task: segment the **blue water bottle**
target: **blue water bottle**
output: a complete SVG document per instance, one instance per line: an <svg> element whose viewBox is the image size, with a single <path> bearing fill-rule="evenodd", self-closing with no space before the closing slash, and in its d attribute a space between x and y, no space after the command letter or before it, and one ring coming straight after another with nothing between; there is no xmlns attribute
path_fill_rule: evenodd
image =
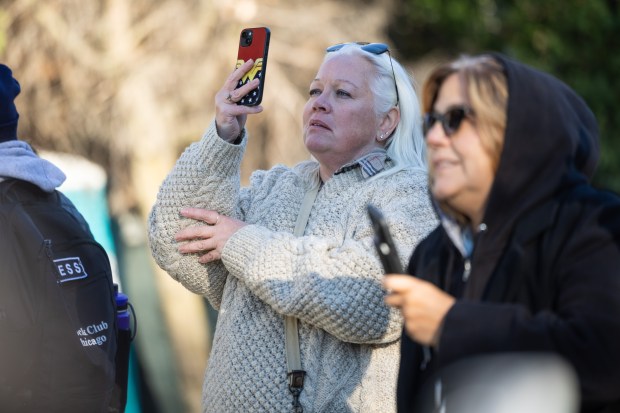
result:
<svg viewBox="0 0 620 413"><path fill-rule="evenodd" d="M118 290L118 285L114 284L116 304L117 310L117 326L119 330L126 331L130 331L130 314L128 308L128 296Z"/></svg>
<svg viewBox="0 0 620 413"><path fill-rule="evenodd" d="M133 339L131 328L129 306L130 308L129 300L127 295L119 291L118 285L114 283L114 288L117 312L117 352L115 360L116 370L116 382L114 396L114 402L115 408L111 411L122 413L125 411L127 396L128 377L130 350L130 344Z"/></svg>

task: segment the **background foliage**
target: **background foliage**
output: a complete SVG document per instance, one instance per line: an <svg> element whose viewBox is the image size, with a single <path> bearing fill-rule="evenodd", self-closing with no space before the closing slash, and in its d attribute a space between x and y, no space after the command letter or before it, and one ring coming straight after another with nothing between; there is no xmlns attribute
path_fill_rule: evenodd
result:
<svg viewBox="0 0 620 413"><path fill-rule="evenodd" d="M540 69L554 74L572 87L583 97L595 114L599 123L601 138L601 162L594 180L596 185L620 191L620 139L617 132L620 128L620 116L616 113L620 107L620 56L617 45L620 38L619 0L400 0L401 13L395 17L389 27L389 34L403 56L412 59L432 53L446 53L452 55L463 53L475 53L490 50L500 51Z"/></svg>

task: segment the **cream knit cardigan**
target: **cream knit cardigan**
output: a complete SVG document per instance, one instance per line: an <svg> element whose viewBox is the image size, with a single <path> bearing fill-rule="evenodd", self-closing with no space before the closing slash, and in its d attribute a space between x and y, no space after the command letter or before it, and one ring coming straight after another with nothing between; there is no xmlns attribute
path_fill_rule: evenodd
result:
<svg viewBox="0 0 620 413"><path fill-rule="evenodd" d="M287 386L284 322L285 314L298 317L302 365L307 372L305 386L300 398L305 413L324 412L390 413L395 411L395 391L399 359L399 341L402 325L399 313L384 304L381 285L382 267L372 244L373 232L364 206L370 202L384 210L404 263L420 240L436 226L437 222L428 197L426 174L422 171L400 171L384 179L364 180L359 168L333 176L319 191L303 237L292 236L302 200L309 183L317 180L318 163L304 162L292 168L277 166L268 171L254 171L249 187L240 189L240 165L247 139L239 145L229 144L218 137L213 122L200 141L187 148L163 183L149 219L149 238L153 256L160 266L192 292L205 296L219 312L215 335L203 386L203 411L217 413L290 412L292 399ZM221 261L204 265L199 263L196 256L179 254L173 237L178 230L197 223L179 216L179 209L194 206L217 210L221 214L242 220L248 224L232 236L224 247Z"/></svg>

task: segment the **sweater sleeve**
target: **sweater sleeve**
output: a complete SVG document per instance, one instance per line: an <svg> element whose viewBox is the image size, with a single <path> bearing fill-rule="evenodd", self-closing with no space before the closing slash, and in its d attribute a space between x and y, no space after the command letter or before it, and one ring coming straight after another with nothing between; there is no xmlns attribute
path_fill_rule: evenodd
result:
<svg viewBox="0 0 620 413"><path fill-rule="evenodd" d="M180 254L174 236L180 230L190 225L194 225L196 221L181 217L180 210L185 207L197 207L215 210L224 215L242 219L238 203L240 195L240 165L247 140L245 137L240 145L233 145L219 138L213 121L199 142L191 144L178 159L174 167L162 184L148 220L148 231L151 253L158 265L172 277L194 293L206 296L215 308L220 308L222 294L228 273L221 261L207 264L198 263L197 254Z"/></svg>
<svg viewBox="0 0 620 413"><path fill-rule="evenodd" d="M366 203L356 199L344 201L352 204L347 217L342 219L348 226L344 239L317 235L319 224L311 214L308 235L296 237L289 233L272 231L257 225L248 225L231 237L224 248L222 258L231 275L237 277L257 296L280 314L297 317L302 322L323 329L344 342L372 344L393 342L401 337L402 321L399 312L385 305L381 281L383 270L373 244L373 230L366 213ZM423 184L420 188L405 184L396 192L387 185L374 182L382 187L370 200L386 214L394 238L398 245L402 261L406 260L415 245L437 224Z"/></svg>

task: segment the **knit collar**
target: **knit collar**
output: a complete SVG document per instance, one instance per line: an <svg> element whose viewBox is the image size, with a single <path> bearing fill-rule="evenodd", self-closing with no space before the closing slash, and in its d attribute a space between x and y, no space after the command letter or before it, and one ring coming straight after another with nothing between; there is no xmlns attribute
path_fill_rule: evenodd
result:
<svg viewBox="0 0 620 413"><path fill-rule="evenodd" d="M361 168L361 173L363 178L366 179L378 174L386 168L386 162L390 160L385 149L381 148L377 148L369 153L354 161L344 165L335 172L334 175L344 173L357 168Z"/></svg>

